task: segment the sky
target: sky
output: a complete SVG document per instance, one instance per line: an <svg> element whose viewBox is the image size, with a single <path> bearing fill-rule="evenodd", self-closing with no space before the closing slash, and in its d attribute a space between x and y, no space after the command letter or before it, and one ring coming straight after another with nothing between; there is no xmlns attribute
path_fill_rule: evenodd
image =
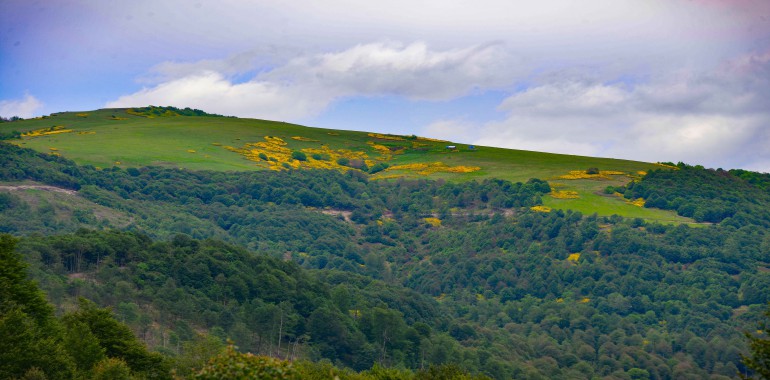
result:
<svg viewBox="0 0 770 380"><path fill-rule="evenodd" d="M418 135L477 145L657 162L675 162L770 172L770 0L580 0L373 1L167 0L0 0L0 116L32 117L56 112L153 105L190 107L224 115L285 121L316 127Z"/></svg>

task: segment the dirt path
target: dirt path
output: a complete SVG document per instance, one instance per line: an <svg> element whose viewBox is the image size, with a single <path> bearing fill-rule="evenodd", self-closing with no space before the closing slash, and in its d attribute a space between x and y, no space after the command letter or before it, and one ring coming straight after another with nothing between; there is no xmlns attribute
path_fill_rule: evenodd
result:
<svg viewBox="0 0 770 380"><path fill-rule="evenodd" d="M9 191L27 190L31 189L49 191L62 193L70 195L76 195L77 192L74 190L66 189L58 187L45 185L0 185L0 191L4 190Z"/></svg>

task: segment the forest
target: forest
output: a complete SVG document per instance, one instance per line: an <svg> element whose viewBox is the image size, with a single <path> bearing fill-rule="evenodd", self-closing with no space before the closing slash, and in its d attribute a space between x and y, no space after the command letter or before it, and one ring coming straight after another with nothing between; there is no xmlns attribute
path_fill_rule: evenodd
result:
<svg viewBox="0 0 770 380"><path fill-rule="evenodd" d="M20 377L35 367L51 379L65 372L86 377L118 370L139 378L196 377L208 357L233 358L246 352L291 361L296 374L337 372L342 378L429 378L439 372L460 378L483 377L496 378L725 379L753 373L741 357L750 353L746 332L755 335L770 300L770 179L756 172L713 170L681 164L675 169L652 170L639 181L613 190L630 199L645 198L645 206L671 210L702 223L695 225L654 223L643 220L538 208L551 186L539 178L520 183L497 180L454 182L426 180L371 180L363 171L205 172L158 167L98 169L0 142L0 181L11 184L35 183L76 191L76 195L29 197L17 191L0 191L0 230L3 234L3 265L25 289L23 301L3 301L0 333L13 335L12 324L37 324L31 333L60 340L41 362L18 360L0 367L2 377ZM100 325L110 326L132 353L111 351ZM23 279L26 272L46 294L46 299Z"/></svg>

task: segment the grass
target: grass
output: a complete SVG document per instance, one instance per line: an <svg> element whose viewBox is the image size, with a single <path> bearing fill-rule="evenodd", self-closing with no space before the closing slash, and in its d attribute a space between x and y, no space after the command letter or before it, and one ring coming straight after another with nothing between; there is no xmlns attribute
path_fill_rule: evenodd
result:
<svg viewBox="0 0 770 380"><path fill-rule="evenodd" d="M238 171L249 170L265 170L266 162L253 161L225 147L244 148L247 143L265 142L265 136L280 137L291 150L330 148L365 153L371 163L386 161L390 166L442 162L447 167L479 167L476 171L461 173L440 171L427 175L408 170L387 170L377 174L383 177L442 178L448 181L462 181L487 178L500 178L516 182L536 178L546 179L561 190L577 192L577 199L558 199L548 196L544 197L544 203L551 208L573 209L587 214L616 215L677 223L691 221L672 212L634 206L617 197L601 194L608 185L618 186L629 182L640 173L660 166L636 161L555 154L477 146L472 150L466 145L404 136L396 137L360 132L311 128L287 123L252 119L178 116L148 118L127 113L124 109L105 109L85 112L63 112L43 118L0 124L0 132L15 130L24 133L52 128L58 132L13 141L21 146L70 158L76 162L103 168L115 166L126 168L152 165L177 167L195 170ZM584 171L590 167L626 173L602 179L565 180L557 178L575 170ZM382 146L390 148L392 152L384 154ZM446 145L455 145L458 149L448 150ZM313 160L308 160L305 165L313 164Z"/></svg>

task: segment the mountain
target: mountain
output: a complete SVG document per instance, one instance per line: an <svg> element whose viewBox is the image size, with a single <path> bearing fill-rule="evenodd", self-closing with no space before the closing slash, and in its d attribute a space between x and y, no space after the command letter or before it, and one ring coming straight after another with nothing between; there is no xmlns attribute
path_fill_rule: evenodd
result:
<svg viewBox="0 0 770 380"><path fill-rule="evenodd" d="M196 352L215 352L228 337L244 351L287 359L323 360L377 379L384 367L402 367L399 377L420 376L419 369L453 362L469 373L497 378L732 378L749 370L740 358L749 352L744 331L755 331L770 298L770 178L767 174L507 150L372 133L322 130L281 123L214 116L196 110L152 107L141 109L62 113L39 119L0 124L0 129L12 144L0 142L0 231L20 239L15 249L60 313L97 313L77 297L89 298L99 307L108 307L143 343L164 355L183 376L204 363L193 359Z"/></svg>
<svg viewBox="0 0 770 380"><path fill-rule="evenodd" d="M20 132L24 136L12 142L43 152L62 155L81 165L89 165L100 168L158 166L202 170L231 171L309 169L313 168L346 170L351 167L358 167L377 174L372 179L411 178L442 179L454 182L488 178L496 178L516 182L536 178L547 179L556 190L544 199L544 205L553 208L568 208L587 214L596 212L607 216L615 214L661 221L688 221L670 212L640 207L629 201L603 192L609 186L621 186L651 170L665 166L634 161L553 154L485 147L412 136L398 136L373 133L312 128L282 122L214 116L195 110L184 111L171 107L147 107L139 109L111 109L83 112L63 112L40 118L0 125L0 133ZM584 173L590 168L598 170L595 174Z"/></svg>

